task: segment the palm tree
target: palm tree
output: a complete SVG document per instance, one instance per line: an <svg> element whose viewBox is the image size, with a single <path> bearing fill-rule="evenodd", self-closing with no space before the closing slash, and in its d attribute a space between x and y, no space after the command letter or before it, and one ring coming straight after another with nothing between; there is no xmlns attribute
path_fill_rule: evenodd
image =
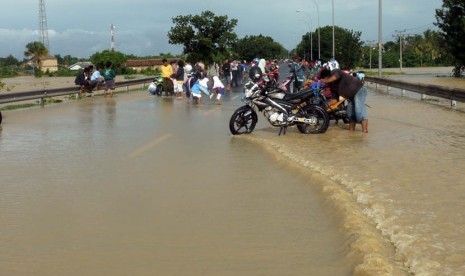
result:
<svg viewBox="0 0 465 276"><path fill-rule="evenodd" d="M440 56L440 51L441 53L440 46L440 33L429 29L424 32L424 38L425 42L427 45L428 53L430 56L433 65L436 61Z"/></svg>
<svg viewBox="0 0 465 276"><path fill-rule="evenodd" d="M26 50L24 53L25 56L28 57L32 56L32 60L35 66L36 67L41 68L41 58L44 56L48 55L48 50L44 45L43 43L36 41L32 42L31 42L26 45Z"/></svg>

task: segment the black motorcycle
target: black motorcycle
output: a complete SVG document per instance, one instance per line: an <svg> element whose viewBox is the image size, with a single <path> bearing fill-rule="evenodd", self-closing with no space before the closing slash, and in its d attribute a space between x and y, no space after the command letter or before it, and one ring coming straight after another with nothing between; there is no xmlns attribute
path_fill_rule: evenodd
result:
<svg viewBox="0 0 465 276"><path fill-rule="evenodd" d="M313 96L313 91L305 91L294 94L290 94L278 88L271 89L265 85L261 84L260 81L250 81L244 85L244 94L243 100L245 105L237 109L231 117L229 125L231 133L235 135L251 133L254 129L258 120L256 109L264 114L265 117L272 126L280 128L279 135L285 134L288 126L296 126L301 133L308 134L313 134L324 133L327 129L329 125L329 118L327 113L321 106L310 104L310 100Z"/></svg>

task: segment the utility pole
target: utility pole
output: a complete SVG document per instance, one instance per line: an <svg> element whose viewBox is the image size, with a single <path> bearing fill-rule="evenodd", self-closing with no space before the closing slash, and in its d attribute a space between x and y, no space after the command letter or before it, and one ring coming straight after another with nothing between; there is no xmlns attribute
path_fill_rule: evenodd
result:
<svg viewBox="0 0 465 276"><path fill-rule="evenodd" d="M115 51L114 36L114 31L115 27L112 23L110 27L111 41L111 52L114 52Z"/></svg>
<svg viewBox="0 0 465 276"><path fill-rule="evenodd" d="M369 68L372 69L372 51L375 41L373 40L369 40L371 41L367 41L367 43L369 46Z"/></svg>
<svg viewBox="0 0 465 276"><path fill-rule="evenodd" d="M398 33L397 37L399 38L400 50L400 60L399 58L400 66L400 71L402 71L402 63L403 57L402 59L403 49L403 40L402 42L403 35L406 31L405 29L402 31L397 31L397 30L394 32Z"/></svg>

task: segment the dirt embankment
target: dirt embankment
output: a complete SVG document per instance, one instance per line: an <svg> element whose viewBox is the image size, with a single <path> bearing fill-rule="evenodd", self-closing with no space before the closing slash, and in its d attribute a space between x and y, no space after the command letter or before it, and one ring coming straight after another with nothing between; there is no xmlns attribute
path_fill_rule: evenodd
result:
<svg viewBox="0 0 465 276"><path fill-rule="evenodd" d="M385 76L386 78L390 78L417 83L424 83L465 89L465 78L452 78L452 71L453 67L417 67L415 68L393 68L383 68L382 71L390 74ZM0 93L28 91L44 89L48 89L64 87L70 87L74 86L74 77L48 77L36 78L32 76L21 76L23 77L8 78L0 79L5 85L0 91ZM367 72L378 72L378 68L373 68L371 69L363 69ZM116 81L124 81L124 76L117 76Z"/></svg>
<svg viewBox="0 0 465 276"><path fill-rule="evenodd" d="M406 81L406 82L426 84L436 85L454 88L458 88L465 89L465 78L453 78L452 73L453 67L419 67L417 68L404 68L403 67L401 71L400 68L383 68L382 71L384 73L389 73L383 76L392 79ZM366 72L378 72L378 69L372 68L374 69L365 69Z"/></svg>

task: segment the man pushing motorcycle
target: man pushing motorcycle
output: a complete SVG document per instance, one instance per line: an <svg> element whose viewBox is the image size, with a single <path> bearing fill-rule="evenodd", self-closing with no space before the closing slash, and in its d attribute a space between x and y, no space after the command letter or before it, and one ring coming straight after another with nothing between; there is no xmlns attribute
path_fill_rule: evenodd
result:
<svg viewBox="0 0 465 276"><path fill-rule="evenodd" d="M362 124L362 132L367 133L368 131L368 121L366 107L366 101L367 91L362 82L357 78L338 69L331 70L326 67L320 68L319 77L323 83L330 85L331 92L338 100L340 96L346 98L349 102L347 110L347 114L349 119L349 130L354 131L357 123Z"/></svg>

